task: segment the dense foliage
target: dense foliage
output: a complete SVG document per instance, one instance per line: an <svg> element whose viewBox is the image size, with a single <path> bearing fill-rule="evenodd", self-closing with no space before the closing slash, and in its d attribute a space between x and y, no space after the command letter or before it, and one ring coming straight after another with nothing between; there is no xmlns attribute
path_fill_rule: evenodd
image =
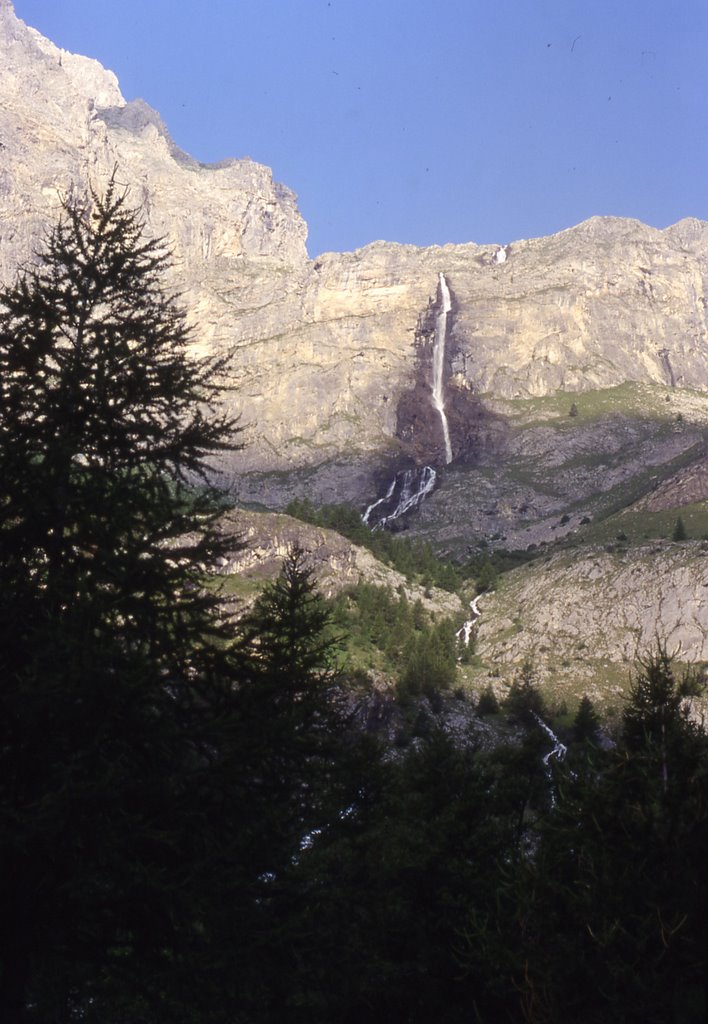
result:
<svg viewBox="0 0 708 1024"><path fill-rule="evenodd" d="M429 697L453 686L456 674L456 663L462 649L455 639L456 623L447 617L435 619L425 608L421 600L409 601L402 587L396 595L388 588L362 581L342 591L331 603L334 620L346 636L346 666L359 670L359 676L366 676L367 668L375 668L397 681L399 697L403 698L424 694Z"/></svg>
<svg viewBox="0 0 708 1024"><path fill-rule="evenodd" d="M680 682L662 653L641 666L615 747L598 748L587 736L570 743L567 762L547 770L542 760L550 745L542 729L528 718L519 739L488 749L456 743L439 734L369 772L361 803L324 835L293 869L294 883L304 898L286 939L308 954L295 967L286 1002L271 1019L432 1021L643 1022L700 1022L706 1011L705 972L708 812L708 738L691 719ZM533 683L524 682L524 707L534 706Z"/></svg>

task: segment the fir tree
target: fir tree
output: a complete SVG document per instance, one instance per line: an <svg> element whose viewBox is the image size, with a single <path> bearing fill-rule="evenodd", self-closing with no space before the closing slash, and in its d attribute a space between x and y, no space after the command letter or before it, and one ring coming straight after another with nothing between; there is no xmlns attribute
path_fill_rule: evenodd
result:
<svg viewBox="0 0 708 1024"><path fill-rule="evenodd" d="M498 699L492 686L489 684L480 692L477 704L476 711L480 717L497 714L500 708Z"/></svg>
<svg viewBox="0 0 708 1024"><path fill-rule="evenodd" d="M523 909L525 939L519 971L528 1000L541 997L546 1006L536 1019L585 1022L608 1021L698 1021L705 1018L705 906L707 877L705 854L708 819L706 808L706 778L708 747L705 733L691 718L685 703L686 685L677 681L665 649L639 663L637 676L623 713L623 729L615 748L593 752L590 760L567 775L559 789L557 805L541 824L524 895L516 894Z"/></svg>
<svg viewBox="0 0 708 1024"><path fill-rule="evenodd" d="M244 728L240 746L244 777L256 780L250 791L254 817L251 859L259 860L259 872L278 872L295 856L305 833L325 825L332 800L336 762L342 754L342 735L346 721L339 684L340 674L336 663L340 642L333 630L331 611L317 590L313 569L307 565L305 551L295 546L285 558L279 577L268 585L242 622L235 650L239 681L238 702Z"/></svg>
<svg viewBox="0 0 708 1024"><path fill-rule="evenodd" d="M546 712L545 702L537 684L536 672L531 660L526 659L515 676L504 703L505 710L514 719L526 725L536 722L538 717L543 717Z"/></svg>
<svg viewBox="0 0 708 1024"><path fill-rule="evenodd" d="M589 741L593 741L597 738L599 727L599 719L591 699L585 694L581 699L576 715L573 722L573 732L576 742L582 743Z"/></svg>
<svg viewBox="0 0 708 1024"><path fill-rule="evenodd" d="M676 520L672 536L672 540L675 542L681 542L687 540L687 532L682 517L678 516Z"/></svg>
<svg viewBox="0 0 708 1024"><path fill-rule="evenodd" d="M205 822L204 780L217 761L231 690L214 615L218 601L201 587L203 569L222 549L212 524L219 505L205 482L208 456L234 446L235 423L214 409L222 363L188 358L185 316L161 286L169 256L162 242L145 239L139 217L113 178L104 196L69 198L37 261L0 296L0 894L3 912L0 928L0 1017L9 1024L26 1019L53 1020L109 1015L102 1001L119 973L147 992L170 960L177 962L179 943L200 914L193 884L197 862L217 836L203 834L198 855L194 822Z"/></svg>

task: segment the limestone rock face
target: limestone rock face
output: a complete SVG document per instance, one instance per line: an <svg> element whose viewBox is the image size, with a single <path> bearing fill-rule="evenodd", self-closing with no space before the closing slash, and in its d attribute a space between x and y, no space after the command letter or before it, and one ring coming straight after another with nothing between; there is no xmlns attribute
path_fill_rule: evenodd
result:
<svg viewBox="0 0 708 1024"><path fill-rule="evenodd" d="M45 230L58 216L61 196L73 188L84 191L89 183L100 189L116 167L118 180L127 184L151 234L167 237L175 255L174 286L185 291L185 300L194 311L205 302L212 303L213 281L242 278L241 265L252 261L278 267L304 264L306 229L289 190L273 182L270 170L249 160L231 160L215 166L202 166L175 147L159 115L140 99L126 104L114 74L93 60L62 51L16 17L9 0L0 3L0 148L2 163L0 174L0 273L6 281L29 256ZM202 328L205 343L212 341L209 326Z"/></svg>
<svg viewBox="0 0 708 1024"><path fill-rule="evenodd" d="M224 515L219 524L220 532L234 540L234 551L211 570L224 577L238 576L261 584L278 576L286 556L296 547L306 552L306 565L313 569L319 592L328 599L361 582L387 588L394 592L404 593L411 604L419 600L427 611L436 616L461 618L464 610L460 598L456 595L434 587L429 588L409 581L401 573L377 560L369 550L351 543L336 532L299 521L287 515L240 510Z"/></svg>
<svg viewBox="0 0 708 1024"><path fill-rule="evenodd" d="M504 264L494 262L495 247L473 245L420 248L378 242L354 253L324 254L294 278L283 281L280 294L264 295L262 305L239 316L236 326L238 399L246 422L253 425L252 444L240 461L240 469L282 470L368 456L411 457L415 462L440 464L442 439L431 395L431 321L436 308L438 274L444 272L453 298L445 359L445 394L455 459L474 457L503 438L504 426L497 416L479 414L485 398L526 398L615 386L629 380L705 392L708 387L708 331L705 306L708 277L708 228L683 224L662 232L633 221L597 219L550 238L514 243ZM420 424L416 435L408 436L413 410Z"/></svg>
<svg viewBox="0 0 708 1024"><path fill-rule="evenodd" d="M597 549L580 556L556 555L546 561L511 572L498 592L483 596L479 603L478 648L481 657L502 666L515 666L526 657L542 667L544 663L578 654L578 669L590 659L632 665L637 657L646 655L661 640L679 661L699 663L708 661L708 562L705 541L679 544L648 545L621 553Z"/></svg>
<svg viewBox="0 0 708 1024"><path fill-rule="evenodd" d="M400 462L440 464L443 453L439 416L430 408L433 323L440 307L439 274L444 274L451 294L443 377L454 460L468 461L504 442L505 423L486 411L486 398L511 399L613 386L629 380L708 392L708 224L689 219L661 232L632 220L598 217L551 237L516 242L505 247L470 244L422 248L377 242L353 253L327 253L310 262L305 251L306 228L290 191L273 182L269 169L245 159L205 167L177 149L159 115L140 100L125 102L114 75L94 61L62 51L16 18L10 0L0 0L0 280L7 281L27 259L59 212L60 194L92 184L100 189L115 167L143 214L148 232L168 238L176 259L170 285L184 297L199 350L232 354L234 391L228 400L242 417L246 447L222 464L226 483L238 481L243 496L279 503L295 490L320 500L366 500L376 493L378 477Z"/></svg>

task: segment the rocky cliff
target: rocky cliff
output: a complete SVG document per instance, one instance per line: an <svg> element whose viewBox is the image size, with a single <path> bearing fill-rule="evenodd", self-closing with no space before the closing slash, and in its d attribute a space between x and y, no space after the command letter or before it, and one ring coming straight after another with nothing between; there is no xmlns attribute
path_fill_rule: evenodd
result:
<svg viewBox="0 0 708 1024"><path fill-rule="evenodd" d="M409 580L398 571L382 563L367 549L351 543L334 531L308 524L284 514L265 513L241 510L225 514L219 523L219 531L233 541L233 549L210 570L227 582L237 579L246 582L246 587L231 587L245 606L265 583L277 577L286 556L296 547L306 552L306 563L313 571L319 592L328 599L361 582L367 582L406 596L412 604L419 600L431 616L464 618L464 607L458 595L433 587L425 587Z"/></svg>
<svg viewBox="0 0 708 1024"><path fill-rule="evenodd" d="M626 690L636 666L636 658L643 658L661 642L679 663L704 667L708 659L708 543L699 541L680 544L662 542L612 550L597 547L578 552L556 554L507 574L496 592L482 596L479 601L478 654L481 665L475 685L511 683L522 661L530 661L547 691L560 697L587 692L606 704Z"/></svg>
<svg viewBox="0 0 708 1024"><path fill-rule="evenodd" d="M454 468L508 452L509 410L493 403L614 387L628 380L699 394L703 403L708 390L708 224L688 219L661 232L630 219L596 218L552 237L518 241L509 246L467 244L425 248L377 242L355 252L306 258L306 230L290 190L273 182L269 169L244 159L204 167L175 146L158 114L140 100L125 102L114 75L94 61L62 51L16 18L10 0L0 0L0 277L7 281L32 253L47 226L57 218L61 193L103 184L115 167L142 211L148 232L167 237L175 252L171 286L185 297L199 348L233 354L234 407L241 413L248 446L222 466L225 483L249 498L277 505L299 491L321 500L370 501L394 467L445 462L440 420L430 401L435 316L440 308L439 274L444 274L451 296L442 373Z"/></svg>

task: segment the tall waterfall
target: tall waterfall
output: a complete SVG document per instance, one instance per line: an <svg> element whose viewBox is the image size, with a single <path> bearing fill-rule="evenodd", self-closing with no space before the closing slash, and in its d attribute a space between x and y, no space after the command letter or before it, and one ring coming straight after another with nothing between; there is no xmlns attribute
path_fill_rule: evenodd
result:
<svg viewBox="0 0 708 1024"><path fill-rule="evenodd" d="M445 276L440 271L439 280L442 304L441 308L437 315L433 349L433 377L432 384L433 404L438 411L441 419L445 445L445 463L449 464L452 460L453 456L447 417L445 412L443 383L448 314L451 310L451 303L450 294Z"/></svg>
<svg viewBox="0 0 708 1024"><path fill-rule="evenodd" d="M437 477L436 471L432 466L424 465L416 468L399 471L392 481L385 495L367 506L361 520L373 530L381 529L418 507L421 503L435 488ZM449 314L452 308L450 294L445 275L440 271L439 282L441 305L436 318L433 348L432 391L432 404L439 413L443 430L445 450L445 464L449 464L453 457L448 421L445 410L444 391L445 349ZM468 631L463 627L467 644L473 620L471 620ZM475 606L473 612L479 614Z"/></svg>

